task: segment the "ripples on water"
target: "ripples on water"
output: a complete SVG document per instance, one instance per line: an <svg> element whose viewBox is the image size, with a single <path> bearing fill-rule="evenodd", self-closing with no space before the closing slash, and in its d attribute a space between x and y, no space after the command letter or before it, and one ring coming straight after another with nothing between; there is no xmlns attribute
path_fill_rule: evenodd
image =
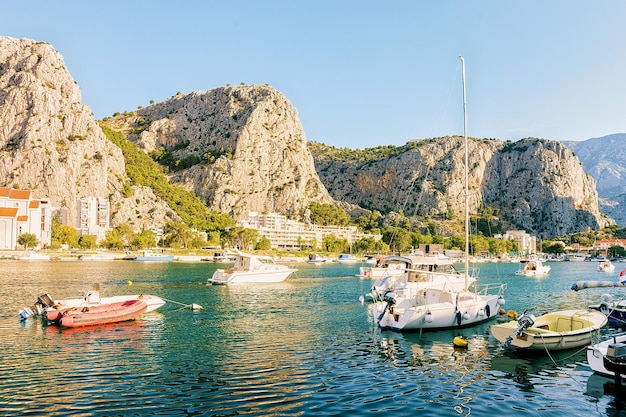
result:
<svg viewBox="0 0 626 417"><path fill-rule="evenodd" d="M209 416L255 415L273 416L326 415L365 416L373 413L429 416L452 415L507 416L624 415L623 396L611 394L612 380L593 376L585 363L585 352L564 352L552 355L519 356L505 350L490 336L488 324L458 331L470 341L468 350L455 349L451 342L457 331L403 334L379 331L367 306L357 301L372 283L355 277L359 267L298 265L299 271L284 283L253 286L206 286L206 280L217 266L210 264L146 264L134 262L32 262L1 261L0 298L7 309L0 313L0 415L47 416L51 415L104 416L116 415ZM36 320L19 321L15 313L46 291L59 298L82 293L97 281L105 295L145 292L161 296L172 302L132 323L77 330L60 330ZM514 275L517 265L484 265L481 272L484 282L508 282L506 309L544 311L573 307L577 309L598 301L603 289L574 292L568 288L578 279L610 279L606 274L597 275L591 263L554 264L549 278L521 278ZM199 303L205 308L195 313L172 301L184 304ZM616 299L621 297L619 289L612 290Z"/></svg>

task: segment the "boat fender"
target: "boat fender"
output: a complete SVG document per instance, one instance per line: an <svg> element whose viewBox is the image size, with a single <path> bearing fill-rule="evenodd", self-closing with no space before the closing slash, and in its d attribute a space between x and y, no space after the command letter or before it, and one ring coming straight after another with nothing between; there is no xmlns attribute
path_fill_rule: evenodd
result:
<svg viewBox="0 0 626 417"><path fill-rule="evenodd" d="M460 311L457 311L456 316L456 321L458 325L460 325L462 321L462 315Z"/></svg>
<svg viewBox="0 0 626 417"><path fill-rule="evenodd" d="M488 318L489 318L491 314L490 311L490 306L487 304L485 308L485 313Z"/></svg>
<svg viewBox="0 0 626 417"><path fill-rule="evenodd" d="M454 336L453 343L455 347L463 348L467 348L468 346L468 341L461 335L459 335L455 337Z"/></svg>

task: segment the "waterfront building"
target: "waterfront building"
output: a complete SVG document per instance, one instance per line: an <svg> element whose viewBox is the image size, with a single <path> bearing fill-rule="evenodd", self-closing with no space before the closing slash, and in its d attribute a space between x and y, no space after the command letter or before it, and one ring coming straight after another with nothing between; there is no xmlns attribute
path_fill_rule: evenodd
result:
<svg viewBox="0 0 626 417"><path fill-rule="evenodd" d="M537 253L537 242L536 237L529 234L523 230L509 230L503 235L497 235L493 237L499 238L505 240L513 240L518 242L518 246L520 254L525 254L525 255Z"/></svg>
<svg viewBox="0 0 626 417"><path fill-rule="evenodd" d="M95 235L98 244L106 238L106 233L110 228L110 203L107 199L100 197L95 197L91 196L78 199L77 206L77 211L76 228L79 236L88 235Z"/></svg>
<svg viewBox="0 0 626 417"><path fill-rule="evenodd" d="M381 235L368 234L359 232L356 226L322 226L307 224L290 219L283 215L275 213L267 213L249 212L247 218L238 222L241 227L258 230L260 235L266 237L270 242L271 249L294 250L300 250L304 248L310 248L314 250L320 250L325 237L330 236L346 240L350 245L356 241L365 238L371 238L377 241L381 239Z"/></svg>
<svg viewBox="0 0 626 417"><path fill-rule="evenodd" d="M34 234L39 242L39 244L35 249L50 244L51 238L51 225L52 211L50 203L48 199L34 199L31 190L21 190L4 187L0 187L0 249L9 249L13 250L18 249L18 245L17 241L20 235L27 233Z"/></svg>

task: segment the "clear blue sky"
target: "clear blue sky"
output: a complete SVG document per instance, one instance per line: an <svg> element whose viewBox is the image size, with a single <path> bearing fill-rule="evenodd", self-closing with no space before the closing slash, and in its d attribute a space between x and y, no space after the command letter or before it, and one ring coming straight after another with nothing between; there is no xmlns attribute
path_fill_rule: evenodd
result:
<svg viewBox="0 0 626 417"><path fill-rule="evenodd" d="M468 107L468 133L471 137L516 140L530 136L555 140L582 140L626 131L626 0L437 1L245 0L161 1L109 0L105 2L36 0L32 1L0 1L0 35L48 42L61 53L71 74L81 88L84 103L91 108L96 119L164 100L176 94L207 90L229 84L268 84L280 91L297 108L307 139L339 147L362 148L383 145L401 145L411 140L463 133L462 93L459 54L466 60Z"/></svg>

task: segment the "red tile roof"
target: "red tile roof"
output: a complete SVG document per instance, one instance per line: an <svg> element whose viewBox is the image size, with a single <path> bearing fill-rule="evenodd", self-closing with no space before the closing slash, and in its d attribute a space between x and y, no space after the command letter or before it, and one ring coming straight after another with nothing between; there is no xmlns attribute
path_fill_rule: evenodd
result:
<svg viewBox="0 0 626 417"><path fill-rule="evenodd" d="M0 207L0 217L16 217L18 209L16 208L14 208Z"/></svg>
<svg viewBox="0 0 626 417"><path fill-rule="evenodd" d="M9 198L16 199L30 200L31 191L29 190L21 190L11 189L9 193Z"/></svg>

